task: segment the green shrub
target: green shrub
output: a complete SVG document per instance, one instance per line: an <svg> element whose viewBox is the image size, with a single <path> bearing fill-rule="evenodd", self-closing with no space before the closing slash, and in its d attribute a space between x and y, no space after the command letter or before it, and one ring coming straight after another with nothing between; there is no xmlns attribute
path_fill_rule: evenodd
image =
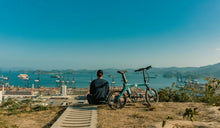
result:
<svg viewBox="0 0 220 128"><path fill-rule="evenodd" d="M160 102L188 102L192 101L189 94L186 93L185 89L175 89L172 87L173 88L167 87L164 89L159 88L159 92L158 92L160 99L159 98Z"/></svg>
<svg viewBox="0 0 220 128"><path fill-rule="evenodd" d="M20 102L19 103L16 99L12 98L10 98L6 101L2 102L1 108L6 108L11 106L15 106L16 103L16 106L19 106Z"/></svg>
<svg viewBox="0 0 220 128"><path fill-rule="evenodd" d="M209 104L212 105L220 106L220 95L218 95L215 93L218 88L219 88L220 80L218 80L215 78L212 79L208 78L207 77L208 82L206 85L205 90L201 91L197 85L195 85L191 87L175 88L175 84L172 85L172 87L167 87L163 89L161 88L160 87L158 93L160 98L160 102L193 102L191 101L198 102L204 102Z"/></svg>
<svg viewBox="0 0 220 128"><path fill-rule="evenodd" d="M212 79L208 78L207 77L208 83L206 85L205 89L203 93L204 94L200 99L201 102L204 102L209 104L212 105L220 106L220 97L219 93L218 95L215 93L218 88L220 81L215 78Z"/></svg>
<svg viewBox="0 0 220 128"><path fill-rule="evenodd" d="M15 99L9 98L8 100L2 103L1 108L8 111L7 115L12 115L17 114L23 112L21 113L28 112L39 111L48 110L48 107L46 106L40 105L32 106L33 101L31 100L33 99L22 100L24 101L18 101Z"/></svg>
<svg viewBox="0 0 220 128"><path fill-rule="evenodd" d="M48 107L46 106L40 105L36 105L38 106L33 107L33 111L39 111L48 110Z"/></svg>
<svg viewBox="0 0 220 128"><path fill-rule="evenodd" d="M184 115L183 113L183 118L187 117L188 118L192 121L194 120L195 115L198 115L197 109L199 108L194 108L192 111L192 108L186 108L185 111Z"/></svg>

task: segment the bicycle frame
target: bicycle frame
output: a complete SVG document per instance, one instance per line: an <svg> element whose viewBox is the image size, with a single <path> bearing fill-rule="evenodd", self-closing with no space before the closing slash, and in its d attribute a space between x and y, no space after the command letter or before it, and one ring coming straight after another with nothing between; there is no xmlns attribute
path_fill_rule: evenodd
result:
<svg viewBox="0 0 220 128"><path fill-rule="evenodd" d="M145 83L143 84L132 84L124 83L123 85L123 89L118 98L118 101L120 99L123 94L127 91L127 92L130 98L131 94L131 89L129 88L133 87L137 87L136 88L139 86L145 86L146 88L146 90L150 90L149 84L150 83L146 82L146 78L145 81Z"/></svg>

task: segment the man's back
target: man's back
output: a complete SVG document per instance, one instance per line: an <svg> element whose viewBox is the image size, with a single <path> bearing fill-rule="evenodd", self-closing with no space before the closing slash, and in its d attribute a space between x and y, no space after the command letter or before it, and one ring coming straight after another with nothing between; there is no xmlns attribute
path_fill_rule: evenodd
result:
<svg viewBox="0 0 220 128"><path fill-rule="evenodd" d="M106 80L102 79L95 79L97 80L93 80L90 86L90 94L92 94L92 96L94 104L98 104L105 103L107 101L107 97L109 92L109 84Z"/></svg>

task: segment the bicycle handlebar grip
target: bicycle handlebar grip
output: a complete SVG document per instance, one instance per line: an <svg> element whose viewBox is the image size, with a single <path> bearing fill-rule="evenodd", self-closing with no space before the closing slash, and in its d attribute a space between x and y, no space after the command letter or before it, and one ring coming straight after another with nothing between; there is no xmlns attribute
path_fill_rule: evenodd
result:
<svg viewBox="0 0 220 128"><path fill-rule="evenodd" d="M150 66L146 67L146 70L148 70L152 68L151 64Z"/></svg>
<svg viewBox="0 0 220 128"><path fill-rule="evenodd" d="M134 71L136 72L144 70L144 68L140 68L140 69Z"/></svg>
<svg viewBox="0 0 220 128"><path fill-rule="evenodd" d="M137 70L135 70L135 72L142 71L145 69L148 70L153 67L151 66L149 66L145 68L141 68Z"/></svg>
<svg viewBox="0 0 220 128"><path fill-rule="evenodd" d="M135 70L135 72L138 72L140 70Z"/></svg>

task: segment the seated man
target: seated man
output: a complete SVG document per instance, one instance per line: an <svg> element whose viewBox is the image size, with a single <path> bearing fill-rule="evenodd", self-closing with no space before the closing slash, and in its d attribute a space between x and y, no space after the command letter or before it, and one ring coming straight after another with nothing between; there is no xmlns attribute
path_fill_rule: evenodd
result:
<svg viewBox="0 0 220 128"><path fill-rule="evenodd" d="M103 72L102 70L98 70L97 73L97 79L93 80L90 85L90 94L87 95L87 97L89 104L105 104L107 102L107 98L109 91L109 85L108 81L104 80L103 77Z"/></svg>

